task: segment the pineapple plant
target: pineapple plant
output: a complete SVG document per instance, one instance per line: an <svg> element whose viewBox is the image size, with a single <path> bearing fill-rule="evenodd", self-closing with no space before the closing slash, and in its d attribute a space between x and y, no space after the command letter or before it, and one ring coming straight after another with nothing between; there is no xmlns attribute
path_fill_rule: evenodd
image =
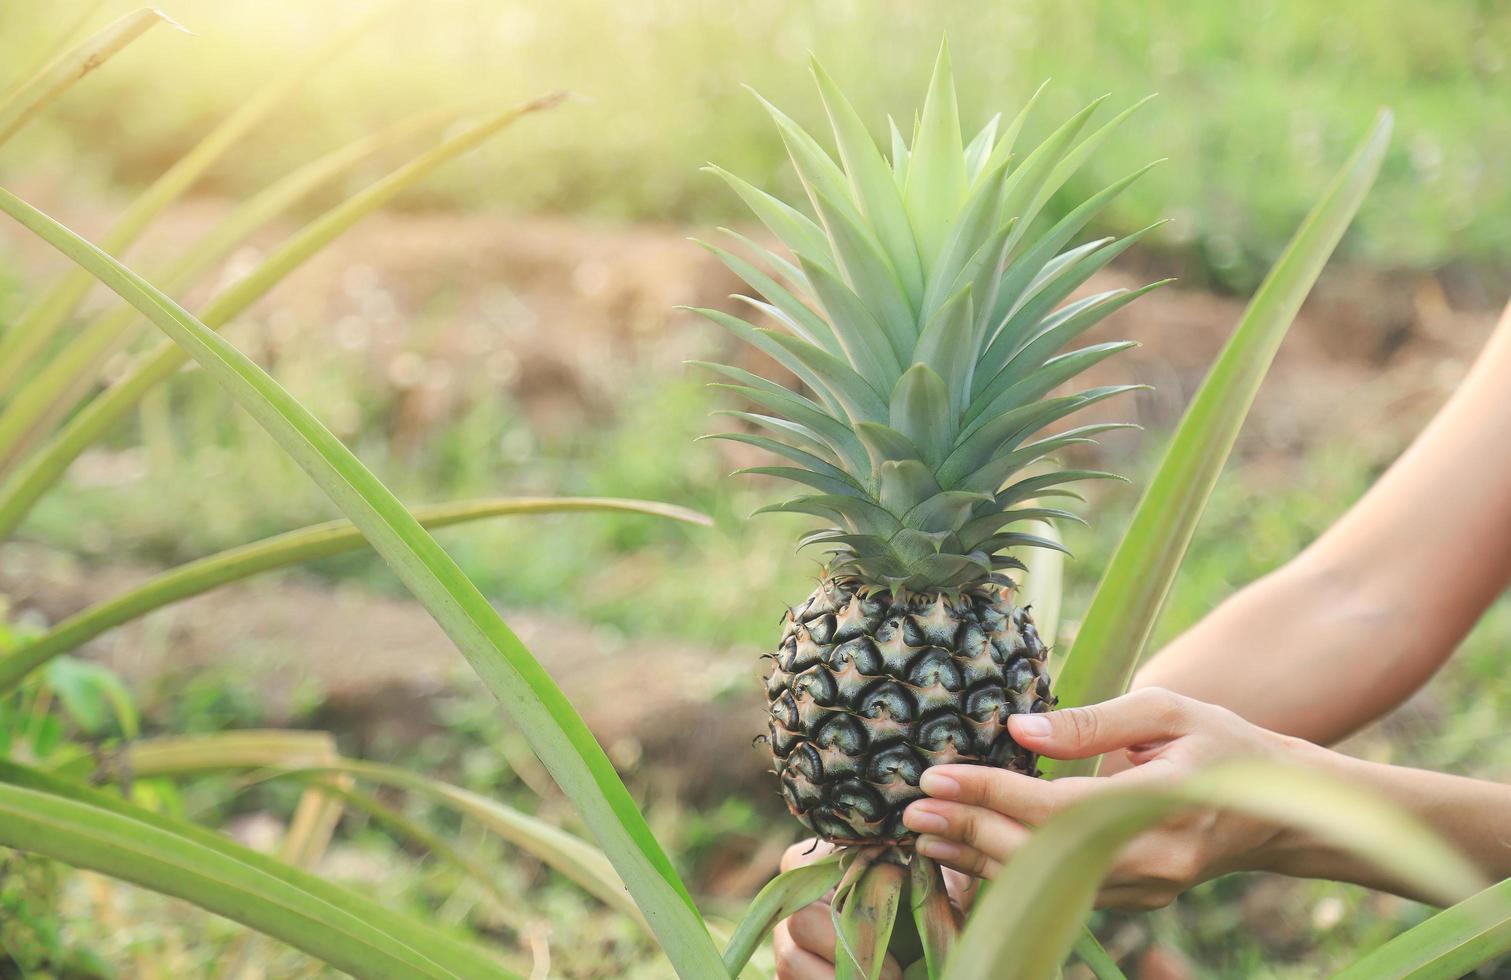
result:
<svg viewBox="0 0 1511 980"><path fill-rule="evenodd" d="M1047 652L1027 607L1017 604L1012 571L1024 569L1019 549L1061 547L1031 523L1079 519L1044 502L1077 495L1070 485L1112 474L1050 467L1050 454L1127 423L1093 422L1045 433L1046 426L1139 386L1119 383L1056 394L1086 369L1134 345L1125 341L1095 343L1061 353L1077 336L1148 289L1115 290L1065 302L1087 279L1144 234L1072 244L1083 227L1143 170L1117 181L1044 228L1034 218L1127 112L1081 139L1099 102L1084 108L1019 160L1013 149L1032 102L1006 127L995 117L969 142L963 140L947 50L943 46L910 145L893 124L891 160L885 158L851 104L817 63L813 69L838 150L838 160L780 110L769 106L807 197L808 213L718 169L791 255L779 255L740 238L759 262L707 245L759 295L740 298L779 327L766 328L717 310L700 311L789 371L798 383L788 388L731 365L705 365L730 380L726 387L762 410L728 412L756 429L717 435L761 448L785 463L744 470L802 484L803 494L762 510L804 513L823 521L800 544L824 549L826 564L816 590L786 613L766 684L770 710L767 737L782 794L792 814L822 839L841 845L907 844L902 818L925 768L944 763L979 763L1036 775L1036 759L1008 734L1007 717L1053 706Z"/></svg>

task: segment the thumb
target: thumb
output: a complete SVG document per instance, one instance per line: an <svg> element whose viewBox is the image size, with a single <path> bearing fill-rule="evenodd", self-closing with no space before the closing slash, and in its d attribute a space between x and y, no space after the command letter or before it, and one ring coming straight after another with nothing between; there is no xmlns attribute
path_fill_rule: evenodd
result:
<svg viewBox="0 0 1511 980"><path fill-rule="evenodd" d="M1046 756L1057 759L1078 759L1167 740L1188 733L1195 701L1162 689L1145 688L1099 704L1036 714L1019 714L1008 717L1009 732L1020 745Z"/></svg>

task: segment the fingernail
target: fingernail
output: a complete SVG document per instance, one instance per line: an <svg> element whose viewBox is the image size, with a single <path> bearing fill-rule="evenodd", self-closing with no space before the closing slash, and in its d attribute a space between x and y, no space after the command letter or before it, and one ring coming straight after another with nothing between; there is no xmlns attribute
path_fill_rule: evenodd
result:
<svg viewBox="0 0 1511 980"><path fill-rule="evenodd" d="M906 809L903 816L904 825L915 832L924 833L939 833L945 831L948 827L948 821L941 815L914 804Z"/></svg>
<svg viewBox="0 0 1511 980"><path fill-rule="evenodd" d="M925 770L920 779L920 787L925 793L937 798L952 799L957 797L960 792L960 785L954 778L933 770Z"/></svg>
<svg viewBox="0 0 1511 980"><path fill-rule="evenodd" d="M940 838L924 836L918 838L915 845L917 851L927 857L943 861L949 861L958 858L961 854L959 847Z"/></svg>
<svg viewBox="0 0 1511 980"><path fill-rule="evenodd" d="M1047 718L1039 714L1020 714L1012 716L1013 726L1018 734L1032 738L1048 738L1052 732L1052 724Z"/></svg>

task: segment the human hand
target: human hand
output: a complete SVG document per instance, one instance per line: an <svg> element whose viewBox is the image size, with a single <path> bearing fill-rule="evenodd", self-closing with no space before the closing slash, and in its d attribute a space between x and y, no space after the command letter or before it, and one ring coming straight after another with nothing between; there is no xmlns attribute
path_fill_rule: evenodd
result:
<svg viewBox="0 0 1511 980"><path fill-rule="evenodd" d="M778 924L773 935L778 980L834 980L836 938L829 901L833 893L824 899L805 907ZM822 859L836 850L833 845L809 839L793 845L784 853L780 866L782 872ZM946 867L944 874L947 891L958 908L968 908L978 880ZM900 980L902 972L894 958L886 957L881 974L882 980Z"/></svg>
<svg viewBox="0 0 1511 980"><path fill-rule="evenodd" d="M944 765L925 770L920 786L931 798L914 802L904 813L904 825L919 833L917 851L963 874L992 878L1036 827L1068 806L1099 793L1141 782L1174 780L1215 761L1233 758L1294 758L1318 750L1315 746L1256 727L1229 710L1149 687L1094 706L1009 718L1010 734L1022 745L1052 759L1074 759L1124 751L1132 767L1108 777L1074 777L1049 781L984 766ZM1132 841L1119 856L1098 894L1099 907L1147 909L1163 907L1193 885L1232 871L1266 869L1285 842L1280 827L1224 809L1187 808Z"/></svg>

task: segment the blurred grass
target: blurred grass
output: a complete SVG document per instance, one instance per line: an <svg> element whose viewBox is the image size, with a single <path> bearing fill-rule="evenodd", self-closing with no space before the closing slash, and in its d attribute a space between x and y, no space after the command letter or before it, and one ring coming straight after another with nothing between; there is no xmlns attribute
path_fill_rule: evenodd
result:
<svg viewBox="0 0 1511 980"><path fill-rule="evenodd" d="M516 0L434 0L420 17L398 17L315 80L306 98L249 152L236 155L212 175L210 190L240 196L327 148L418 108L505 102L557 86L576 90L584 99L437 180L416 204L578 213L605 218L709 221L739 214L729 194L695 168L711 158L762 182L787 182L777 138L741 85L750 84L808 124L821 122L803 61L814 51L849 92L879 133L885 111L907 124L938 33L949 30L968 120L1014 108L1043 78L1052 78L1040 127L1105 91L1122 105L1152 91L1161 96L1058 197L1060 207L1158 155L1173 160L1129 193L1106 221L1110 231L1129 231L1165 214L1176 218L1155 245L1179 254L1187 272L1242 289L1253 283L1380 103L1395 107L1400 128L1369 209L1344 246L1353 259L1388 268L1434 268L1456 263L1504 271L1511 266L1511 173L1500 163L1511 154L1511 118L1503 111L1511 64L1511 6L1474 0L1355 0L1332 4L1277 0L1243 6L1036 0L994 5L952 0L920 5L899 0L724 0L720 2L563 0L547 5ZM164 5L200 37L167 32L146 39L61 103L0 161L5 179L51 171L73 188L101 194L151 178L268 74L374 4L366 0L266 0L255 5L178 0ZM0 64L20 64L63 20L45 4L0 5ZM128 4L107 3L102 19Z"/></svg>

